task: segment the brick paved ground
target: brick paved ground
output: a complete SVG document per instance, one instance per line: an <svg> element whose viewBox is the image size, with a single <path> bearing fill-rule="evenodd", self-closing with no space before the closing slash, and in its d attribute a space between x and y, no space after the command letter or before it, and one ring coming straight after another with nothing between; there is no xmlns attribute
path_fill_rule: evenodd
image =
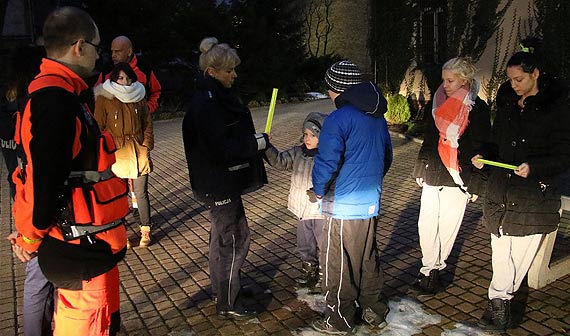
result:
<svg viewBox="0 0 570 336"><path fill-rule="evenodd" d="M247 300L261 312L257 320L246 322L219 321L215 317L215 306L211 303L207 262L208 221L204 209L194 199L189 187L180 131L181 119L155 123L156 148L152 153L156 171L150 177L150 195L154 221L157 227L153 235L156 242L148 249L131 249L120 266L122 281L121 289L123 330L126 335L171 335L192 331L198 335L290 335L292 330L306 326L318 315L297 299L293 284L300 270L299 260L295 252L295 219L286 208L290 174L268 168L270 184L260 191L243 197L252 236L251 248L244 269L245 284L250 287L253 295ZM378 239L381 257L386 277L385 294L391 297L403 297L418 271L420 256L416 223L418 215L420 190L409 176L420 144L394 135L394 163L385 181ZM421 303L427 312L441 315L441 323L423 328L424 335L439 335L444 329L453 329L458 321L479 319L486 304L486 294L491 275L489 238L480 224L481 209L478 204L469 206L443 281L450 283L445 292ZM562 335L570 333L570 275L540 290L534 290L524 287L518 301L527 311L518 328L509 331L509 335ZM24 266L13 258L8 243L3 243L0 250L0 335L22 335L22 316L21 307L24 273ZM330 111L333 105L327 100L307 103L278 106L274 123L273 140L277 147L284 149L296 143L300 136L300 124L309 111ZM2 162L0 237L5 237L13 226L9 213L9 200L4 166ZM253 110L258 130L263 129L266 108ZM131 241L136 241L135 218L129 216ZM559 255L570 253L570 246L556 247Z"/></svg>

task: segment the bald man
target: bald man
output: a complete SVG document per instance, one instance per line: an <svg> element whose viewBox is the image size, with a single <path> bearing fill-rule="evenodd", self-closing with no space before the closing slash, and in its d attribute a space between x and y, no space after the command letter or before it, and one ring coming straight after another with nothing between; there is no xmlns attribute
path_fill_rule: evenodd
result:
<svg viewBox="0 0 570 336"><path fill-rule="evenodd" d="M154 73L148 65L142 62L138 63L137 57L133 51L132 42L127 36L118 36L113 40L111 45L112 59L113 63L125 62L129 63L137 75L138 81L145 85L147 104L150 112L152 113L157 109L159 105L158 101L161 94L161 86ZM103 74L100 75L97 85L103 82ZM109 78L110 73L105 75L105 80Z"/></svg>

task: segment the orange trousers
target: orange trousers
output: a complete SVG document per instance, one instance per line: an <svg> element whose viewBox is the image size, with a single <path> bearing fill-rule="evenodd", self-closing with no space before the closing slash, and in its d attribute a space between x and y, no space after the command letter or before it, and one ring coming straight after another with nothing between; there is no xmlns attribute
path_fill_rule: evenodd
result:
<svg viewBox="0 0 570 336"><path fill-rule="evenodd" d="M83 281L83 290L74 290L58 289L54 319L54 336L68 336L72 335L93 336L110 336L111 316L118 317L120 305L119 280L119 271L117 265L113 269L88 281Z"/></svg>

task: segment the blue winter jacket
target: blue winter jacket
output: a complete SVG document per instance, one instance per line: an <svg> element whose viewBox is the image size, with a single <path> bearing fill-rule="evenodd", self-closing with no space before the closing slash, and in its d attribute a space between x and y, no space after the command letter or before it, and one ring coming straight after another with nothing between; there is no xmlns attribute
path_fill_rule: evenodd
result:
<svg viewBox="0 0 570 336"><path fill-rule="evenodd" d="M379 88L371 82L365 82L351 87L341 94L335 100L336 110L330 114L325 121L319 137L318 153L316 156L312 176L315 195L323 196L321 210L324 215L339 219L364 219L378 216L383 178L392 163L392 146L384 114L387 110L387 103Z"/></svg>

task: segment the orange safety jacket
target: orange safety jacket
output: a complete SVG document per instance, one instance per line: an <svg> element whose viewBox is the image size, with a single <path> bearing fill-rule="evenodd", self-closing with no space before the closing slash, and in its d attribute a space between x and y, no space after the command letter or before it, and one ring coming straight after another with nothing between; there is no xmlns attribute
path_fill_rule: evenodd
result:
<svg viewBox="0 0 570 336"><path fill-rule="evenodd" d="M87 89L87 84L74 72L62 64L49 59L43 59L39 73L28 87L30 98L17 121L15 140L20 146L20 164L12 176L17 188L13 209L16 227L20 235L16 243L29 252L38 252L38 260L44 275L58 287L70 289L81 289L81 281L90 279L111 270L124 256L126 249L126 230L122 222L128 211L127 187L125 182L113 174L110 169L114 161L114 142L108 133L100 131L87 105L81 102L80 93Z"/></svg>

